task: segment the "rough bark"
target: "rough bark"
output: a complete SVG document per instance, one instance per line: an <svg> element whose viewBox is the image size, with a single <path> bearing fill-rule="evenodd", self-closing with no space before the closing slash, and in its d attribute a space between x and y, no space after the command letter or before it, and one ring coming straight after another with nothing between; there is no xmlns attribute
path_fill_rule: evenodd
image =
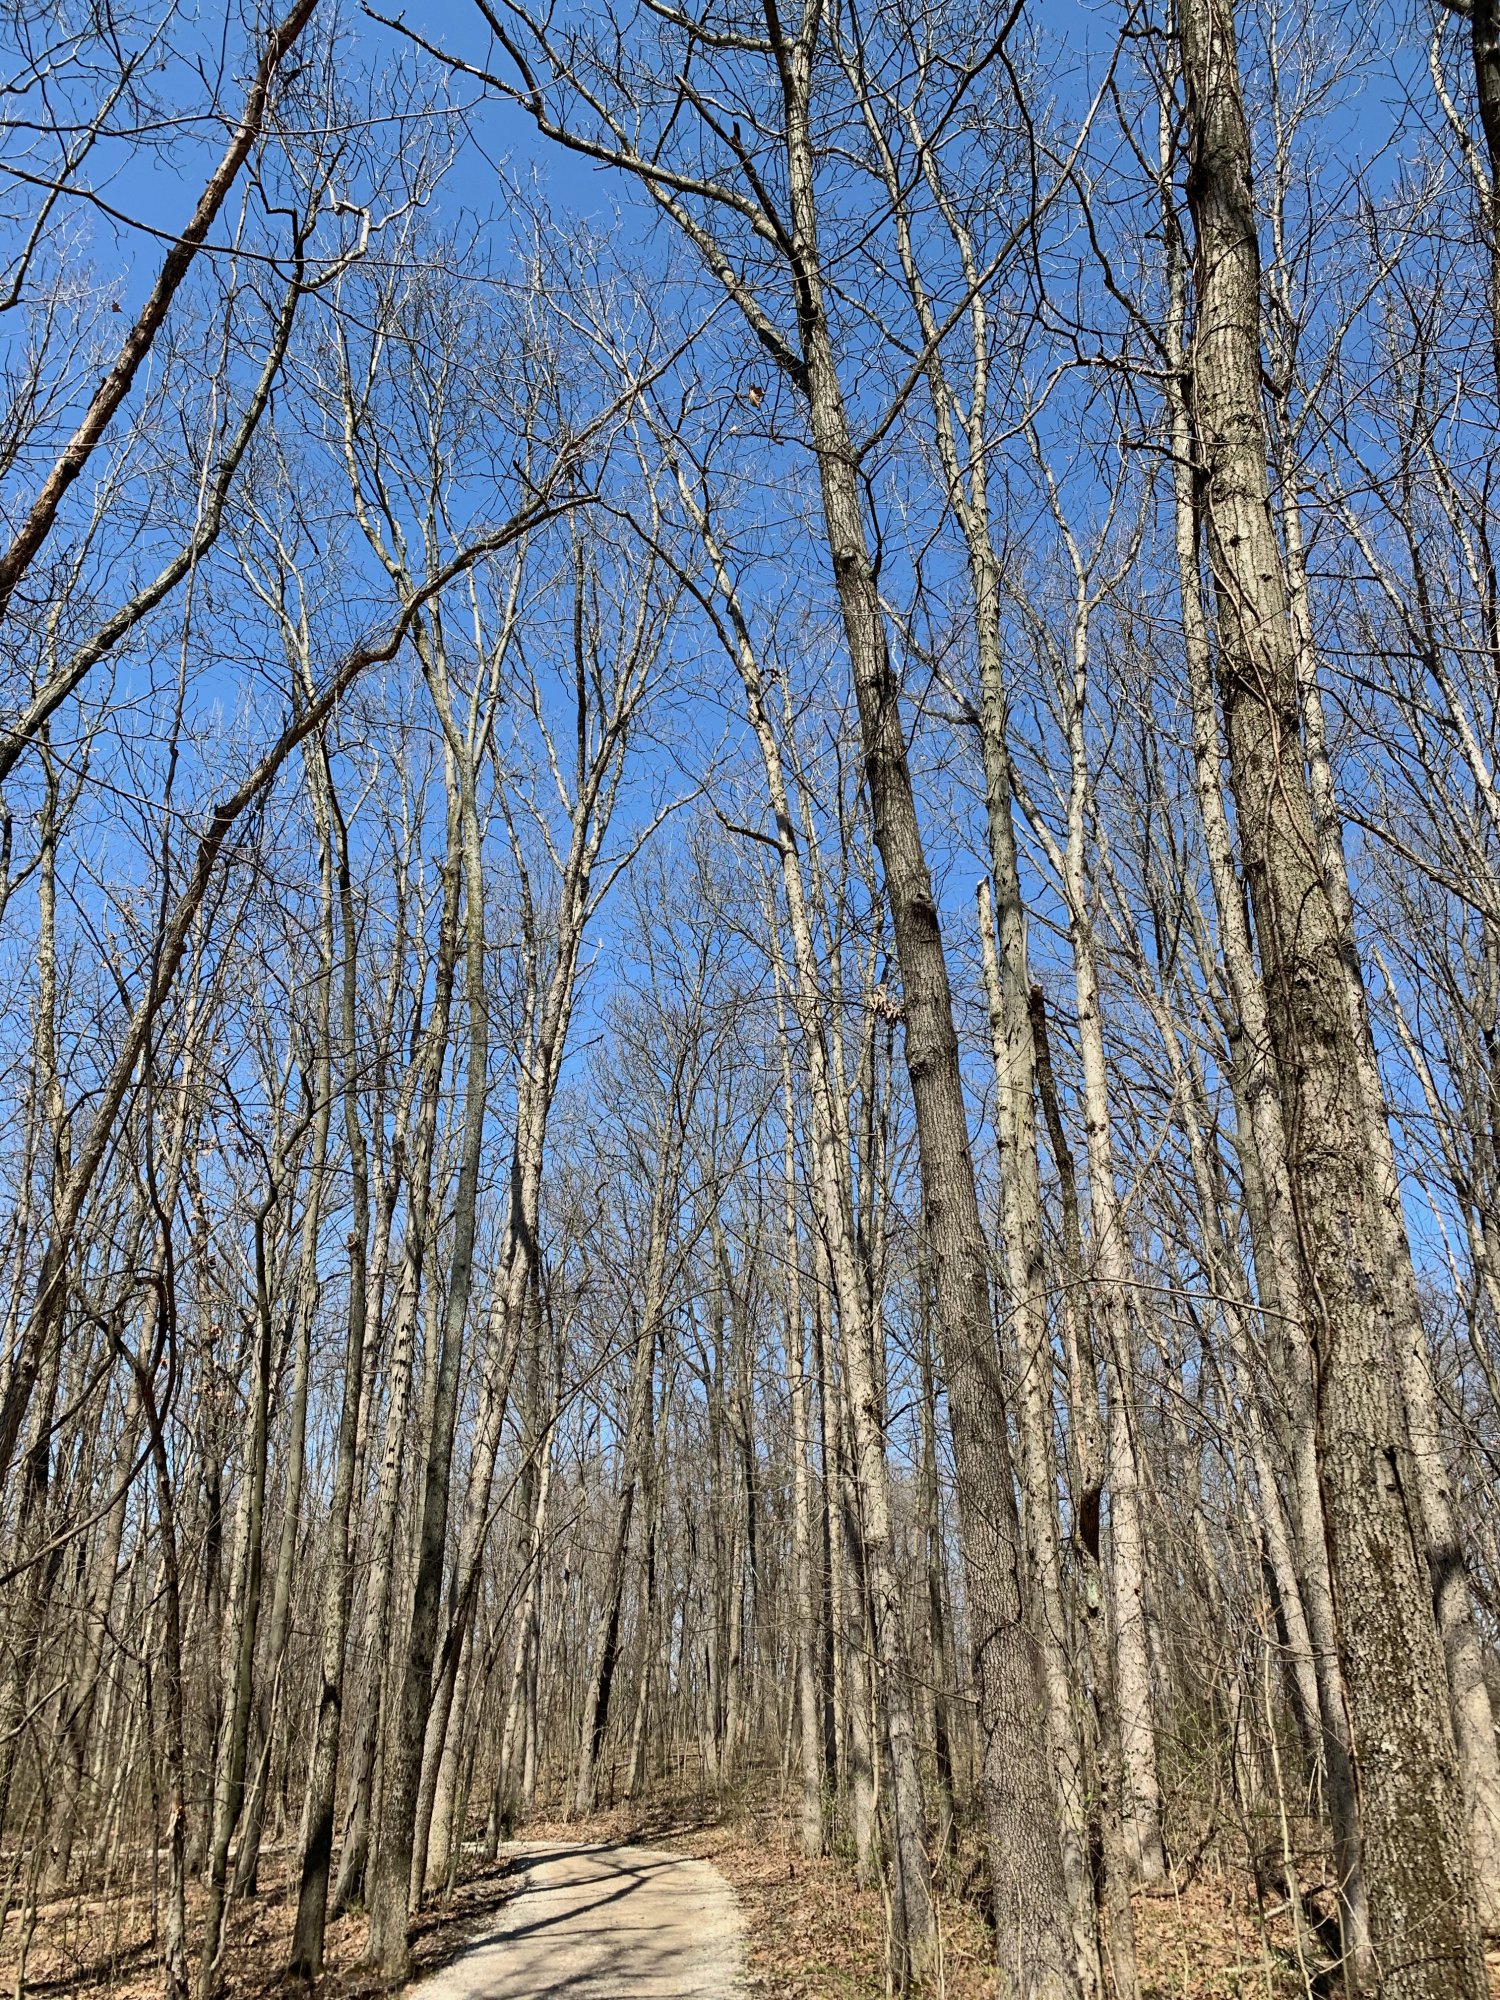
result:
<svg viewBox="0 0 1500 2000"><path fill-rule="evenodd" d="M1266 980L1269 1023L1285 1100L1291 1190L1316 1368L1318 1471L1329 1540L1339 1646L1350 1701L1373 1947L1385 1991L1398 1996L1480 1996L1485 1984L1442 1656L1431 1611L1415 1472L1394 1345L1408 1334L1393 1325L1377 1163L1371 1157L1354 1022L1350 1021L1338 926L1321 870L1302 754L1296 662L1283 559L1271 516L1260 368L1259 255L1251 190L1251 162L1229 0L1184 0L1179 16L1189 139L1188 197L1197 235L1192 392L1202 464L1204 521L1218 612L1219 677L1241 849Z"/></svg>
<svg viewBox="0 0 1500 2000"><path fill-rule="evenodd" d="M1500 1747L1475 1624L1452 1485L1441 1432L1437 1389L1405 1225L1398 1168L1391 1136L1355 932L1354 906L1319 685L1300 503L1301 481L1292 446L1290 413L1284 404L1278 413L1278 483L1303 734L1321 869L1339 939L1347 1006L1353 1030L1368 1146L1380 1196L1376 1219L1381 1229L1389 1295L1399 1331L1395 1337L1436 1619L1444 1653L1480 1919L1485 1930L1500 1930Z"/></svg>
<svg viewBox="0 0 1500 2000"><path fill-rule="evenodd" d="M1186 274L1176 209L1168 191L1171 159L1167 120L1162 124L1163 222L1168 264L1168 390L1176 554L1191 716L1194 776L1223 960L1232 1002L1226 1026L1230 1057L1229 1073L1265 1346L1276 1358L1276 1392L1284 1420L1301 1583L1318 1683L1327 1794L1333 1829L1344 1957L1355 1985L1370 1979L1372 1967L1346 1692L1338 1653L1327 1537L1317 1471L1315 1365L1305 1312L1281 1089L1264 985L1255 954L1224 794L1209 631L1200 578L1201 501L1188 384Z"/></svg>

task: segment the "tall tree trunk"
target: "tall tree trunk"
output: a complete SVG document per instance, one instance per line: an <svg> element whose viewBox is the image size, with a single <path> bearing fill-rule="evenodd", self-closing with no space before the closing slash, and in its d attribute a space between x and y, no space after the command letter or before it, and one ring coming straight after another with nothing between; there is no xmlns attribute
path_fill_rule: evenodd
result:
<svg viewBox="0 0 1500 2000"><path fill-rule="evenodd" d="M894 1852L901 1937L915 1969L924 1974L935 1949L925 1825L899 1590L894 1568L889 1478L867 1292L859 1273L850 1179L847 1098L839 1088L822 1002L799 836L758 658L723 555L703 509L682 481L729 620L728 644L738 670L761 755L781 864L781 881L793 946L793 1000L810 1075L815 1238L839 1328L839 1355L850 1408L859 1496L859 1548L869 1585L873 1643L880 1676L879 1696L892 1755ZM834 1387L824 1374L825 1450L832 1430L828 1400Z"/></svg>
<svg viewBox="0 0 1500 2000"><path fill-rule="evenodd" d="M1256 1280L1268 1348L1276 1357L1277 1394L1287 1410L1289 1464L1302 1593L1316 1668L1345 1964L1356 1988L1372 1979L1373 1969L1346 1689L1338 1649L1328 1542L1317 1466L1315 1362L1305 1309L1282 1096L1265 989L1255 959L1243 886L1237 871L1224 795L1209 633L1200 578L1201 507L1189 390L1186 279L1176 206L1171 196L1171 123L1162 109L1163 228L1167 251L1169 305L1167 330L1175 542L1192 725L1194 776L1223 958L1233 1004L1228 1022L1229 1069Z"/></svg>
<svg viewBox="0 0 1500 2000"><path fill-rule="evenodd" d="M783 1005L780 958L775 961L778 1037L782 1071L785 1298L785 1342L791 1425L793 1533L792 1642L800 1781L800 1843L808 1856L821 1855L824 1845L823 1788L823 1742L816 1677L817 1626L809 1470L810 1440L796 1191L796 1106L791 1045Z"/></svg>
<svg viewBox="0 0 1500 2000"><path fill-rule="evenodd" d="M524 1775L528 1745L534 1750L534 1707L542 1628L542 1601L559 1383L555 1360L548 1361L550 1388L544 1393L541 1377L541 1295L534 1279L527 1307L529 1328L531 1421L527 1476L532 1494L523 1542L525 1587L518 1615L515 1655L499 1750L493 1813L499 1837L507 1837L519 1810L529 1803L517 1773L518 1763Z"/></svg>
<svg viewBox="0 0 1500 2000"><path fill-rule="evenodd" d="M1101 1497L1106 1475L1106 1453L1098 1415L1099 1367L1087 1311L1083 1241L1077 1175L1063 1120L1054 1073L1042 989L1033 987L1028 998L1037 1090L1059 1183L1063 1246L1063 1329L1071 1376L1074 1539L1083 1569L1082 1618L1097 1724L1099 1834L1104 1864L1104 1901L1108 1916L1108 1956L1116 2000L1133 2000L1138 1991L1134 1914L1129 1890L1138 1864L1138 1849L1126 1823L1128 1782L1115 1667L1118 1652L1111 1642L1100 1536Z"/></svg>
<svg viewBox="0 0 1500 2000"><path fill-rule="evenodd" d="M536 943L536 925L523 872L524 925L531 942L526 1014L528 1039L518 1089L504 1256L486 1331L479 1404L460 1520L457 1555L448 1593L447 1621L426 1716L412 1840L412 1900L419 1900L426 1879L428 1839L443 1766L453 1699L478 1595L490 1517L490 1497L538 1244L542 1177L549 1120L572 1016L579 952L590 911L593 874L609 828L621 755L641 687L639 647L628 675L614 689L615 705L595 720L596 737L590 750L590 710L584 689L592 684L581 635L583 575L580 553L575 623L579 745L576 792L571 801L569 843L560 871L556 944L546 978ZM443 648L433 644L424 661L450 743L457 748ZM472 773L473 740L459 753Z"/></svg>
<svg viewBox="0 0 1500 2000"><path fill-rule="evenodd" d="M331 841L323 839L319 849L318 940L310 1072L307 1079L313 1110L293 1312L292 1363L285 1478L264 1669L256 1699L255 1733L260 1744L242 1815L242 1831L235 1865L234 1894L255 1893L269 1791L273 1727L290 1637L305 1464L313 1328L318 1302L318 1254L328 1170L333 1101L333 984L335 965L335 905L334 860Z"/></svg>
<svg viewBox="0 0 1500 2000"><path fill-rule="evenodd" d="M950 377L946 336L924 278L911 223L912 193L875 111L867 81L857 84L864 118L891 204L903 277L925 346L923 366L947 504L963 536L968 561L979 694L977 714L994 912L985 897L981 927L995 1075L1002 1267L1018 1368L1024 1529L1036 1602L1033 1624L1049 1689L1048 1713L1060 1792L1059 1834L1080 1982L1086 1993L1098 1988L1100 1973L1084 1827L1081 1747L1066 1646L1052 1423L1052 1372L1046 1306L1036 1125L1036 1059L1030 1017L1026 913L1017 852L1008 688L1001 639L1001 566L996 554L989 487L991 335L987 292L973 235L946 185L938 148L923 140L919 153L926 190L952 240L968 291L967 408Z"/></svg>
<svg viewBox="0 0 1500 2000"><path fill-rule="evenodd" d="M461 1360L472 1282L484 1124L488 1095L489 1017L486 983L483 870L473 762L468 748L454 727L443 689L440 702L447 752L447 778L457 801L464 896L465 994L469 1025L459 1162L448 1276L436 1353L429 1356L432 1398L419 1510L415 1589L390 1748L381 1837L370 1904L369 1956L389 1979L405 1978L409 1965L408 1925L424 1743L430 1711L448 1530L449 1498Z"/></svg>
<svg viewBox="0 0 1500 2000"><path fill-rule="evenodd" d="M352 1194L348 1244L348 1297L340 1408L322 1593L318 1696L305 1817L299 1896L288 1967L293 1976L312 1982L322 1971L342 1725L347 1636L353 1588L353 1553L351 1537L358 1420L367 1331L367 1256L370 1224L367 1150L359 1102L357 934L347 828L334 788L326 750L320 741L312 761L314 810L324 839L333 839L341 926L341 1097Z"/></svg>
<svg viewBox="0 0 1500 2000"><path fill-rule="evenodd" d="M961 1070L943 942L916 809L883 613L865 531L861 483L823 297L811 115L812 44L805 35L775 48L782 80L801 355L830 556L858 707L868 793L901 974L906 1059L915 1108L926 1227L931 1249L953 1438L983 1747L981 1783L988 1827L1002 1976L1006 1989L1030 2000L1073 2000L1080 1990L1062 1854L1058 1789L1051 1762L1044 1663L1031 1618L1031 1582L1017 1505L995 1349L986 1246L970 1149Z"/></svg>
<svg viewBox="0 0 1500 2000"><path fill-rule="evenodd" d="M434 1008L428 1029L424 1080L408 1200L408 1224L390 1374L392 1378L370 1566L370 1609L366 1623L374 1641L374 1685L360 1723L348 1837L338 1876L338 1903L363 1894L368 1862L380 1724L389 1682L390 1655L384 1643L396 1563L396 1526L418 1304L432 1229L432 1165L452 1021L464 855L462 851L462 808L453 793L448 804L448 847L434 983ZM436 1370L430 1370L427 1383L436 1391Z"/></svg>
<svg viewBox="0 0 1500 2000"><path fill-rule="evenodd" d="M363 1897L368 1860L380 1722L386 1678L387 1638L393 1592L401 1466L407 1437L414 1341L426 1222L425 1202L414 1190L397 1303L390 1372L390 1400L386 1417L371 1550L365 1629L370 1666L354 1742L349 1800L334 1896L334 1911L344 1911Z"/></svg>
<svg viewBox="0 0 1500 2000"><path fill-rule="evenodd" d="M671 1199L677 1192L677 1145L669 1135L653 1195L641 1319L633 1353L614 1524L604 1569L604 1598L592 1655L575 1770L572 1811L581 1818L594 1811L599 1757L607 1727L618 1656L631 1528L642 1457L649 1437L660 1320L664 1306L668 1246L672 1227Z"/></svg>
<svg viewBox="0 0 1500 2000"><path fill-rule="evenodd" d="M1347 1003L1354 1031L1370 1154L1377 1178L1389 1293L1398 1326L1397 1353L1413 1455L1435 1614L1447 1668L1452 1719L1464 1795L1479 1916L1484 1929L1500 1932L1500 1747L1473 1614L1458 1517L1442 1439L1436 1383L1404 1222L1399 1171L1391 1138L1354 929L1354 907L1319 686L1300 504L1301 480L1292 445L1291 412L1283 405L1280 413L1278 482L1303 733L1322 872L1339 935Z"/></svg>
<svg viewBox="0 0 1500 2000"><path fill-rule="evenodd" d="M883 616L865 538L860 488L827 326L818 303L804 313L805 361L827 530L858 701L873 822L882 858L902 978L906 1057L916 1111L925 1214L932 1251L955 1453L983 1747L982 1774L1003 1970L1011 1989L1028 2000L1070 2000L1078 1991L1071 1916L1063 1873L1057 1789L1050 1762L1042 1650L1029 1623L1030 1588L1004 1424L989 1294L988 1257L973 1171L945 956L915 806ZM794 215L803 244L813 245L812 138L806 126L805 81L789 93Z"/></svg>
<svg viewBox="0 0 1500 2000"><path fill-rule="evenodd" d="M921 1456L919 1493L920 1527L924 1563L928 1661L929 1723L938 1801L937 1852L950 1860L957 1849L958 1828L950 1700L951 1680L946 1556L944 1548L938 1468L936 1388L931 1347L930 1312L924 1297L921 1339Z"/></svg>
<svg viewBox="0 0 1500 2000"><path fill-rule="evenodd" d="M999 853L1009 876L999 899L1008 912L999 929L1007 947L1004 973L996 944L996 922L989 881L980 879L977 916L995 1076L1005 1272L1021 1381L1024 1516L1040 1615L1040 1640L1048 1690L1049 1720L1060 1786L1062 1859L1072 1917L1081 1985L1086 1993L1097 1989L1099 1976L1087 1839L1083 1758L1075 1700L1075 1672L1067 1651L1053 1425L1051 1344L1046 1319L1035 1101L1036 1043L1029 1012L1023 1032L1015 1015L1014 984L1027 977L1024 923L1015 855L1008 753L1003 748L988 759L999 768L990 792L993 854Z"/></svg>
<svg viewBox="0 0 1500 2000"><path fill-rule="evenodd" d="M624 1793L626 1800L638 1798L645 1782L651 1692L657 1643L658 1595L658 1510L659 1468L652 1462L643 1473L643 1496L646 1516L643 1527L638 1645L638 1667Z"/></svg>
<svg viewBox="0 0 1500 2000"><path fill-rule="evenodd" d="M0 1838L6 1828L15 1776L27 1741L25 1714L35 1661L43 1639L47 1602L61 1562L61 1547L48 1550L48 1514L54 1455L54 1418L63 1364L67 1294L65 1277L60 1279L42 1340L31 1353L36 1365L26 1389L31 1397L13 1530L16 1555L22 1557L6 1637L9 1658L0 1700ZM71 1153L71 1129L65 1105L59 1043L60 995L56 921L60 791L58 770L45 729L41 743L45 788L39 820L38 871L37 1000L34 1045L37 1095L46 1145L48 1199L54 1216L68 1177ZM6 1394L14 1392L29 1361L24 1347L11 1355Z"/></svg>
<svg viewBox="0 0 1500 2000"><path fill-rule="evenodd" d="M261 1598L264 1503L267 1468L267 1428L274 1338L266 1245L266 1220L280 1190L273 1185L269 1198L253 1216L254 1260L257 1317L255 1359L244 1451L229 1631L233 1638L229 1694L223 1721L224 1740L219 1749L206 1880L205 1910L198 1979L198 2000L210 2000L218 1986L230 1848L243 1803L253 1695L253 1673Z"/></svg>
<svg viewBox="0 0 1500 2000"><path fill-rule="evenodd" d="M1302 751L1295 651L1283 559L1271 515L1261 391L1259 252L1230 0L1182 0L1179 19L1189 141L1188 197L1196 232L1197 301L1191 379L1204 486L1204 517L1218 610L1220 687L1241 845L1267 986L1269 1024L1284 1092L1291 1189L1317 1373L1318 1472L1329 1539L1340 1654L1350 1701L1372 1941L1384 1990L1402 2000L1478 2000L1486 1989L1443 1659L1432 1614L1417 1486L1397 1352L1413 1330L1395 1325L1377 1162L1371 1154L1355 1022L1350 1018L1340 931L1321 869Z"/></svg>
<svg viewBox="0 0 1500 2000"><path fill-rule="evenodd" d="M186 1749L182 1647L183 1629L177 1519L162 1407L155 1394L150 1369L130 1355L148 1428L155 1480L162 1573L162 1617L165 1645L161 1666L165 1687L165 1709L169 1876L167 1906L161 1945L165 2000L188 2000L189 1984L186 1925ZM170 1251L166 1251L167 1268L158 1272L158 1310L159 1348L170 1356L169 1387L177 1365Z"/></svg>

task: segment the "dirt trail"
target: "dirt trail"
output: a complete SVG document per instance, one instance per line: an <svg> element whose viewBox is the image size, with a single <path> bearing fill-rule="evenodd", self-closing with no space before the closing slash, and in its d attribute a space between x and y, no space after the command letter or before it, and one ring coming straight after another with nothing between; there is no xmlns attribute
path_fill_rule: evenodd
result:
<svg viewBox="0 0 1500 2000"><path fill-rule="evenodd" d="M490 1928L445 1968L413 1990L412 2000L547 2000L547 1996L568 1996L568 2000L715 2000L742 1992L742 1922L731 1888L709 1863L650 1847L527 1842L512 1847L517 1888Z"/></svg>

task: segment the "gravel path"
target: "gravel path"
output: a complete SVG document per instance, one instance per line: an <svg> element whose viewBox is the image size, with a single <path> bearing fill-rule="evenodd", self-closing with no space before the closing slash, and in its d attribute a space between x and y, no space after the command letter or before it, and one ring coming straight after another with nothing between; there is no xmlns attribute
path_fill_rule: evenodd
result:
<svg viewBox="0 0 1500 2000"><path fill-rule="evenodd" d="M473 1943L443 1970L414 1989L413 2000L547 2000L547 1996L568 1996L568 2000L715 2000L742 1992L742 1924L731 1888L710 1864L650 1847L535 1843L513 1846L516 1893L499 1911L493 1930Z"/></svg>

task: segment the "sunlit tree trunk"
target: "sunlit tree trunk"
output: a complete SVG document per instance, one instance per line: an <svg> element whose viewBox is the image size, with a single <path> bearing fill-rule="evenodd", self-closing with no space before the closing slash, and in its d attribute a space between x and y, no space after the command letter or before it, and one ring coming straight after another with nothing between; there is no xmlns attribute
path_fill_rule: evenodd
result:
<svg viewBox="0 0 1500 2000"><path fill-rule="evenodd" d="M1218 605L1219 679L1240 841L1267 988L1268 1020L1287 1106L1288 1163L1317 1369L1318 1469L1329 1539L1339 1645L1350 1700L1373 1949L1386 1992L1401 1996L1480 1996L1484 1988L1462 1798L1447 1701L1446 1673L1433 1619L1401 1372L1385 1326L1402 1302L1391 1296L1379 1164L1372 1156L1355 1021L1350 1019L1343 942L1321 868L1302 752L1295 649L1283 560L1270 511L1261 389L1259 255L1251 196L1251 167L1229 0L1184 0L1179 13L1189 141L1188 197L1196 229L1197 300L1190 368L1209 560Z"/></svg>

